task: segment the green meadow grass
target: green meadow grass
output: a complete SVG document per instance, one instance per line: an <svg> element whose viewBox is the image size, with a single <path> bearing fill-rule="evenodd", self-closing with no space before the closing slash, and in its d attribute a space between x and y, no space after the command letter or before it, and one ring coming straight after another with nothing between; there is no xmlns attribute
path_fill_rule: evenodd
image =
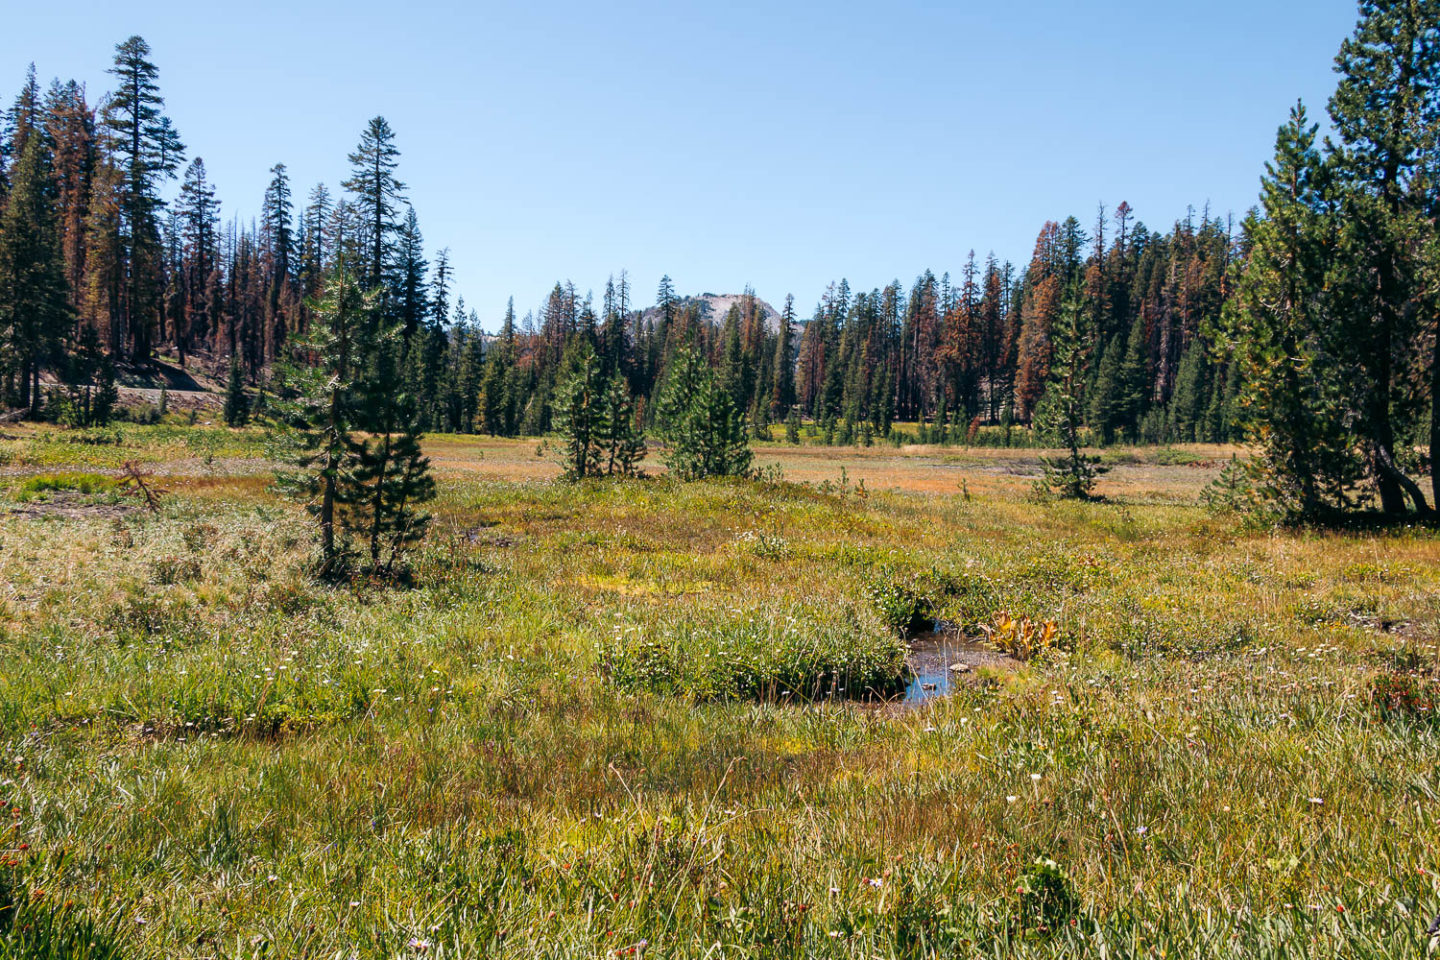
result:
<svg viewBox="0 0 1440 960"><path fill-rule="evenodd" d="M65 472L39 474L26 477L15 488L14 499L18 502L47 499L52 493L73 493L88 495L115 492L117 482L109 477L92 473L67 471Z"/></svg>
<svg viewBox="0 0 1440 960"><path fill-rule="evenodd" d="M1440 538L1423 529L1373 534L1257 531L1195 505L1206 474L1189 455L1116 463L1106 504L1031 503L1023 476L993 480L984 451L972 451L977 492L926 493L941 454L876 465L899 489L785 482L682 485L663 480L571 486L533 478L533 445L442 439L441 493L411 589L332 589L310 578L311 532L301 511L266 491L259 433L130 427L113 443L77 443L49 433L0 442L12 474L0 518L0 958L45 957L1426 957L1440 897L1440 734L1429 707L1440 611ZM902 586L934 615L974 629L1002 612L1060 624L1061 650L914 711L853 702L857 690L894 687L901 648L894 595L876 585ZM166 495L160 512L19 503L26 486L66 472L112 478L125 460L146 463ZM843 461L852 481L881 461Z"/></svg>

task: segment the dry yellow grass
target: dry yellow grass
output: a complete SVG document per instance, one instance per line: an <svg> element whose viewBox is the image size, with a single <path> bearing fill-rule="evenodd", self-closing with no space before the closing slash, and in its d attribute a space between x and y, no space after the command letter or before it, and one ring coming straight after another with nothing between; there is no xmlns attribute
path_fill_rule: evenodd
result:
<svg viewBox="0 0 1440 960"><path fill-rule="evenodd" d="M884 490L952 496L966 489L973 494L1024 494L1042 473L1041 458L1053 450L916 446L832 447L767 443L756 445L755 465L761 469L777 467L785 480L811 484L847 482L874 491ZM1167 449L1195 462L1167 465L1158 461L1156 448L1114 448L1106 452L1114 466L1100 481L1097 492L1116 498L1194 498L1233 455L1244 455L1243 447L1212 445L1185 445ZM445 436L427 438L425 448L439 476L512 482L554 479L561 471L541 440ZM663 451L653 449L641 468L651 475L664 475Z"/></svg>

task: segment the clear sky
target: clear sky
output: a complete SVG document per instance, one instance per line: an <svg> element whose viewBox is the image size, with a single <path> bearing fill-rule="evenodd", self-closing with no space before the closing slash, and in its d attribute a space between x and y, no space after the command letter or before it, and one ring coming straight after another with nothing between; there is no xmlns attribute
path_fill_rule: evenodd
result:
<svg viewBox="0 0 1440 960"><path fill-rule="evenodd" d="M0 39L0 77L7 103L33 60L42 79L75 77L98 99L116 43L137 32L150 42L168 109L192 155L203 156L228 214L254 217L272 164L287 163L300 201L317 180L336 187L366 119L383 113L397 132L404 179L430 248L450 247L460 291L492 330L510 294L523 315L560 278L600 293L609 274L629 269L639 301L649 303L664 272L682 293L738 292L747 282L772 303L792 292L807 315L829 281L845 276L858 289L911 280L924 269L957 272L969 249L1025 263L1042 222L1074 213L1089 226L1098 204L1128 201L1151 228L1166 229L1192 205L1241 215L1253 202L1276 129L1298 96L1319 116L1333 86L1332 57L1356 20L1354 0L1091 0L825 2L821 0L441 2L437 0L240 0L72 0L7 9Z"/></svg>

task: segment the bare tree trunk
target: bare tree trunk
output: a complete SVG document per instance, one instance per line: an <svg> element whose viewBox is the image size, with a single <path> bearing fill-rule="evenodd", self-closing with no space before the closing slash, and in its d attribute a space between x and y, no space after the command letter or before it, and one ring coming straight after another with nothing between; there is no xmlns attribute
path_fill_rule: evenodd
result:
<svg viewBox="0 0 1440 960"><path fill-rule="evenodd" d="M327 469L324 481L323 493L320 514L320 521L323 558L327 571L333 560L335 551L334 526L335 480L331 469Z"/></svg>
<svg viewBox="0 0 1440 960"><path fill-rule="evenodd" d="M378 569L381 549L381 529L383 525L386 510L384 502L385 480L391 457L391 435L387 426L381 445L382 453L381 459L377 472L376 484L372 504L373 514L371 518L371 538L370 549L372 569Z"/></svg>

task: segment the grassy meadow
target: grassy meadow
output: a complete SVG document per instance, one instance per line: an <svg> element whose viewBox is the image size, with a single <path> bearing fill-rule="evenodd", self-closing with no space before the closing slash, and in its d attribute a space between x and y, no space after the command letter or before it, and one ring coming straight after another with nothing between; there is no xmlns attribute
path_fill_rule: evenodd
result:
<svg viewBox="0 0 1440 960"><path fill-rule="evenodd" d="M440 493L410 588L330 588L309 576L314 536L303 510L273 494L260 431L133 425L90 434L6 425L0 455L0 906L0 958L739 957L1426 957L1440 897L1440 741L1428 702L1440 645L1440 538L1434 530L1269 531L1202 508L1198 496L1235 450L1203 447L1110 450L1101 504L1048 502L1032 497L1036 450L761 445L765 481L681 485L664 479L565 486L537 441L429 437ZM905 642L894 626L897 599L979 634L1002 614L1056 623L1055 647L1009 670L975 670L949 695L912 710L862 697L903 689ZM154 513L117 484L126 461L140 464L162 496Z"/></svg>

